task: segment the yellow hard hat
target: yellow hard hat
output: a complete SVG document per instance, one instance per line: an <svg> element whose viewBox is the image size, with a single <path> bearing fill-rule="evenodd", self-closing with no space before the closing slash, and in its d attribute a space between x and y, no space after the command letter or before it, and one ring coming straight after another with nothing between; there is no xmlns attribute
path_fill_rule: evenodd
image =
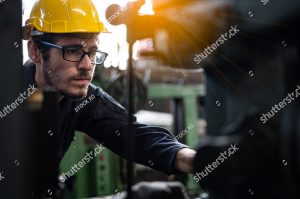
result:
<svg viewBox="0 0 300 199"><path fill-rule="evenodd" d="M35 29L39 32L44 33L98 33L102 32L106 30L104 24L100 20L96 8L91 0L37 0L32 8L31 13L29 19L25 22L24 31L28 33ZM26 40L26 33L23 33L23 35Z"/></svg>

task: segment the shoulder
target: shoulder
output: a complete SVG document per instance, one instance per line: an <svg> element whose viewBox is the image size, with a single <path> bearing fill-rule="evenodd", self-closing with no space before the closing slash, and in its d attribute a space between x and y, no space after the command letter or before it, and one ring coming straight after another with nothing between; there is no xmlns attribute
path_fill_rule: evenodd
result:
<svg viewBox="0 0 300 199"><path fill-rule="evenodd" d="M92 96L96 98L95 103L96 104L99 106L104 105L106 109L107 108L115 112L118 112L123 114L127 114L127 110L118 102L106 92L101 88L94 85L95 84L90 84L88 90L88 96Z"/></svg>

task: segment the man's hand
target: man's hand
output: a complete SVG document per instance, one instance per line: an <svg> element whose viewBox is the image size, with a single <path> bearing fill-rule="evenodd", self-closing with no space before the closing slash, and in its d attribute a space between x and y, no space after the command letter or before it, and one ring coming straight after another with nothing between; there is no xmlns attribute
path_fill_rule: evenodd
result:
<svg viewBox="0 0 300 199"><path fill-rule="evenodd" d="M175 168L180 171L186 173L191 173L193 170L193 160L196 155L196 151L193 150L188 148L184 148L182 149L181 149L177 152L176 157L175 164Z"/></svg>

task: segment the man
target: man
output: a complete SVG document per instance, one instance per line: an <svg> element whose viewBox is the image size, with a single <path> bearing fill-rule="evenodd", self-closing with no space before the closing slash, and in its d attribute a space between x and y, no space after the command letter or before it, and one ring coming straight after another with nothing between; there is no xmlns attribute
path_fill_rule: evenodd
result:
<svg viewBox="0 0 300 199"><path fill-rule="evenodd" d="M105 30L103 23L100 21L96 10L91 0L70 0L66 1L56 0L40 0L35 3L32 9L30 16L24 27L24 38L28 39L28 53L31 61L25 64L24 69L26 72L27 83L35 84L40 89L52 88L60 94L56 105L60 107L59 120L58 135L60 139L58 159L61 160L73 139L75 130L84 132L120 156L126 158L126 147L128 112L111 97L101 89L91 84L96 63L97 64L102 64L106 58L107 54L98 50L98 35ZM138 163L148 166L168 174L179 172L192 172L192 160L195 155L195 151L178 142L173 135L163 128L149 126L135 122L133 130L135 134L134 140L136 151L135 149L134 160ZM149 165L150 160L154 163Z"/></svg>

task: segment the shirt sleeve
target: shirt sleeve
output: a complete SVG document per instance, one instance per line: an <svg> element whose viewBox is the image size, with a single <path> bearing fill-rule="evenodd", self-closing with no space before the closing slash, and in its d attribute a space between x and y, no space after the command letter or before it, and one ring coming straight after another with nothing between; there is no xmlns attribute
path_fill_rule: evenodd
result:
<svg viewBox="0 0 300 199"><path fill-rule="evenodd" d="M100 143L101 143L115 153L126 159L127 155L126 151L127 147L126 143L128 142L128 112L117 102L113 98L103 91L99 89L96 89L95 98L85 109L82 115L80 125L78 130L83 131ZM163 128L145 125L136 122L136 118L133 116L135 121L133 124L134 139L133 141L135 150L133 160L138 163L162 172L168 175L175 173L180 173L174 167L174 162L178 151L183 148L189 147L177 141L173 134L172 134L167 130Z"/></svg>

